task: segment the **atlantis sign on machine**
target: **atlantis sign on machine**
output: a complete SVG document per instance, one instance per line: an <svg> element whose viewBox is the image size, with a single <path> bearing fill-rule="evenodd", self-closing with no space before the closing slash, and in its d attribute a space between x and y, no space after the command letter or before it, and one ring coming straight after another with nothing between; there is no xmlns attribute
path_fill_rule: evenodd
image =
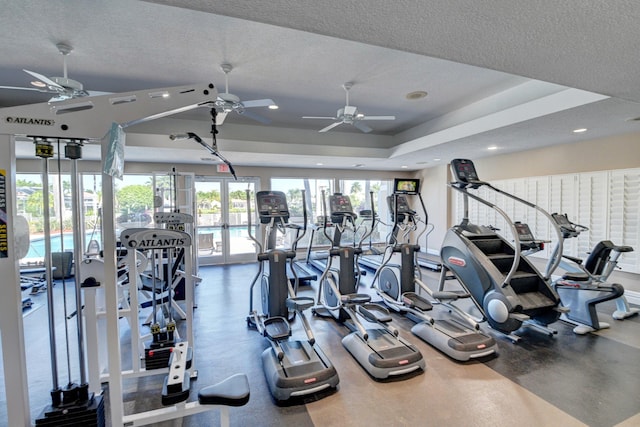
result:
<svg viewBox="0 0 640 427"><path fill-rule="evenodd" d="M14 124L36 125L47 126L54 126L55 122L53 119L32 118L28 117L14 117L8 116L5 120L7 123Z"/></svg>

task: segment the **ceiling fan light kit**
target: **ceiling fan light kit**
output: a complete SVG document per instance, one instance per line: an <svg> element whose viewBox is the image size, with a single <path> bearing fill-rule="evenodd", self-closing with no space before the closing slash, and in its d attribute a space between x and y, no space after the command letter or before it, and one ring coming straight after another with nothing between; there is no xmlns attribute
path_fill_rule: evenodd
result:
<svg viewBox="0 0 640 427"><path fill-rule="evenodd" d="M335 117L309 116L303 116L304 119L312 119L335 120L335 122L319 130L319 132L326 132L342 124L347 124L352 125L364 133L369 133L374 129L361 122L364 121L389 120L395 120L395 116L367 116L363 113L358 111L356 106L349 105L349 91L353 86L353 82L345 82L342 86L346 94L346 99L345 106L338 110Z"/></svg>
<svg viewBox="0 0 640 427"><path fill-rule="evenodd" d="M22 70L36 79L30 82L33 88L25 87L20 87L0 86L3 89L27 90L38 91L55 95L48 101L52 102L92 95L84 89L83 84L75 80L68 78L67 71L67 56L74 50L71 46L65 43L59 43L55 46L63 57L63 77L48 77L36 72L24 69Z"/></svg>
<svg viewBox="0 0 640 427"><path fill-rule="evenodd" d="M247 117L264 124L268 124L272 121L266 117L244 110L248 108L267 107L270 109L278 109L277 104L271 99L265 99L241 101L239 97L233 94L229 93L228 76L233 69L232 65L228 63L222 63L220 67L225 76L225 93L218 93L218 97L214 104L217 112L216 125L222 125L227 115L233 112Z"/></svg>

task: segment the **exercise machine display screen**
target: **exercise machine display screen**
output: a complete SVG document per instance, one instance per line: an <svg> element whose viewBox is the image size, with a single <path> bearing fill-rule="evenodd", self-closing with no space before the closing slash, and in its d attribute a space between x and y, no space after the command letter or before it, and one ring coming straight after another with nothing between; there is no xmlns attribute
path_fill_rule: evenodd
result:
<svg viewBox="0 0 640 427"><path fill-rule="evenodd" d="M353 209L349 197L344 195L330 195L330 205L331 215L340 214L353 214Z"/></svg>
<svg viewBox="0 0 640 427"><path fill-rule="evenodd" d="M472 161L467 159L454 159L451 163L451 169L454 176L456 182L475 182L479 181L479 179L474 165Z"/></svg>
<svg viewBox="0 0 640 427"><path fill-rule="evenodd" d="M418 194L420 185L420 179L404 179L394 178L394 193L399 194L411 194L413 195Z"/></svg>
<svg viewBox="0 0 640 427"><path fill-rule="evenodd" d="M268 221L272 218L281 218L286 221L289 219L289 212L286 197L284 193L279 191L261 191L256 193L256 198L258 213L262 222L266 220Z"/></svg>
<svg viewBox="0 0 640 427"><path fill-rule="evenodd" d="M387 200L390 212L394 212L397 205L397 210L399 214L404 214L408 213L412 214L416 213L410 208L407 197L403 195L399 195L395 196L387 196Z"/></svg>
<svg viewBox="0 0 640 427"><path fill-rule="evenodd" d="M533 241L535 240L529 226L525 223L518 222L514 223L520 241L523 242Z"/></svg>
<svg viewBox="0 0 640 427"><path fill-rule="evenodd" d="M572 223L568 220L568 217L564 214L553 213L551 217L555 220L556 224L560 226L561 228L572 229L574 228Z"/></svg>

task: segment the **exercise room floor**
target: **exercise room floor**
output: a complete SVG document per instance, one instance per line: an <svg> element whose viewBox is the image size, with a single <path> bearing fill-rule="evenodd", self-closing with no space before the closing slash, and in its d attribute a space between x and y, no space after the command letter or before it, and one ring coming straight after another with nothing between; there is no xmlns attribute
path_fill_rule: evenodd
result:
<svg viewBox="0 0 640 427"><path fill-rule="evenodd" d="M509 426L640 426L640 319L636 317L622 322L610 319L613 305L602 308L601 319L611 323L613 328L584 336L574 336L569 325L559 321L552 326L559 332L552 339L535 332L526 332L518 345L498 336L499 356L488 360L460 363L452 360L410 333L412 322L394 314L394 322L402 336L417 346L425 358L427 367L424 373L402 381L376 382L366 373L342 346L341 339L349 330L334 321L308 315L318 343L336 367L340 377L339 389L335 393L289 406L275 406L268 389L262 370L260 354L269 344L256 331L247 328L246 319L249 308L249 285L257 269L255 264L200 268L202 283L196 288L197 306L194 323L196 362L199 378L191 384L191 399L196 399L198 389L217 382L235 373L245 373L249 378L251 397L248 405L230 409L231 426ZM125 412L136 412L160 407L161 376L124 381ZM30 390L31 400L34 419L47 403L51 374L44 372L34 386L42 390ZM219 422L217 410L185 418L183 426L216 426ZM29 334L46 335L45 324L32 325L39 316L25 317L25 328L29 344ZM316 282L301 287L302 294L315 297ZM425 270L426 283L435 288L438 275ZM369 292L368 284L373 275L370 271L363 279L362 292ZM294 322L294 337L304 334ZM36 375L28 364L31 383ZM165 422L157 426L171 426L176 424Z"/></svg>

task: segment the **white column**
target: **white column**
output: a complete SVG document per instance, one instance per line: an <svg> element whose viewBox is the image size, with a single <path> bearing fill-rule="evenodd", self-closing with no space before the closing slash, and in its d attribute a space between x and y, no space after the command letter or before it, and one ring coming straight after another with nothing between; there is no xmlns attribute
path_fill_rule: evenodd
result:
<svg viewBox="0 0 640 427"><path fill-rule="evenodd" d="M28 393L28 382L27 378L25 348L19 271L13 226L14 218L17 213L15 203L16 178L15 147L14 137L0 134L0 170L2 174L0 186L0 275L3 284L0 288L0 333L2 341L2 354L4 371L5 389L9 426L31 426Z"/></svg>
<svg viewBox="0 0 640 427"><path fill-rule="evenodd" d="M102 173L102 206L104 254L104 283L106 318L107 330L109 387L109 402L111 410L111 422L113 427L121 427L123 423L124 410L122 397L121 354L119 327L118 298L116 284L116 246L114 212L114 192L113 177ZM102 166L108 154L109 134L102 140ZM135 346L131 351L136 351Z"/></svg>

